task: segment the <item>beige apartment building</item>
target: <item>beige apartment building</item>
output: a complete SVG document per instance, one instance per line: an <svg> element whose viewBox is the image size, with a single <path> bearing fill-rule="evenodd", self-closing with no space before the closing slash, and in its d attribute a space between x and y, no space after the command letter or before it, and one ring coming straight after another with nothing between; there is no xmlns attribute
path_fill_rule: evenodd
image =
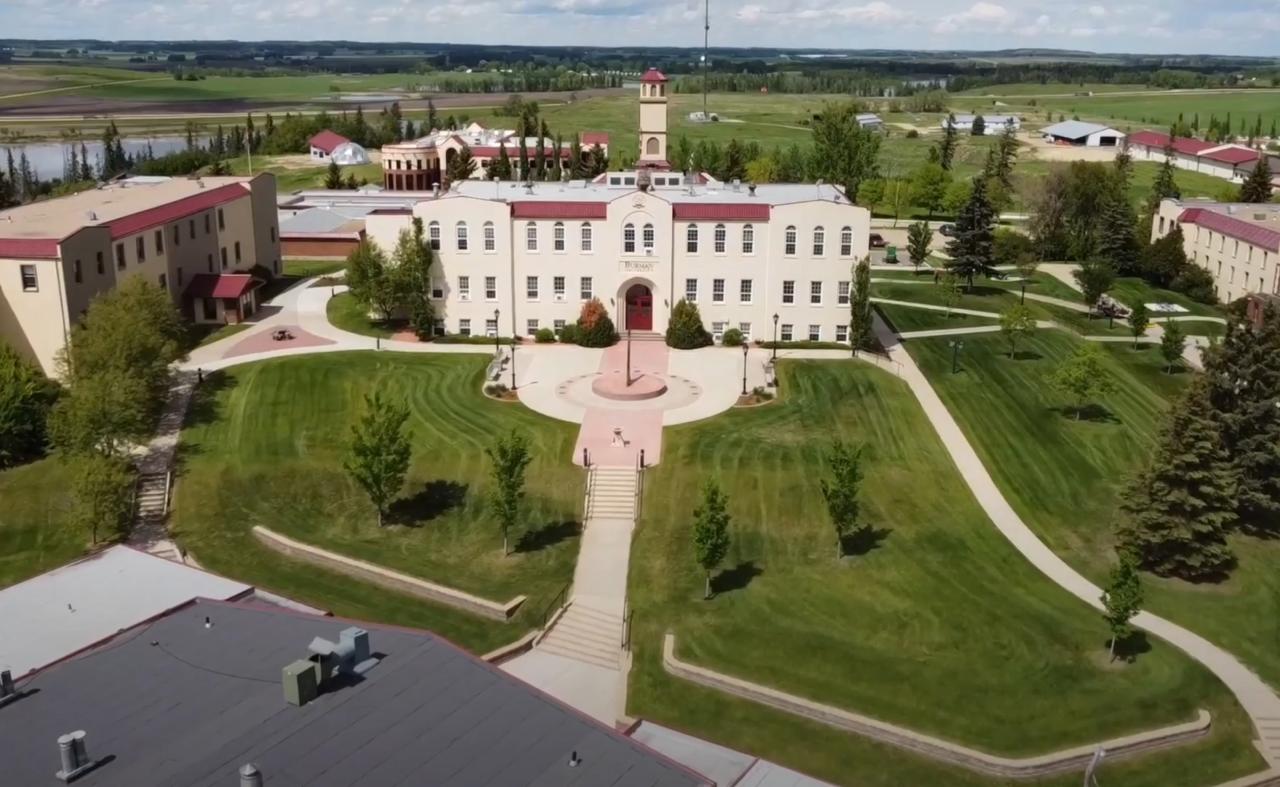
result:
<svg viewBox="0 0 1280 787"><path fill-rule="evenodd" d="M1192 199L1184 200L1164 199L1153 221L1153 235L1160 238L1181 225L1186 255L1193 263L1207 270L1214 278L1216 293L1221 301L1228 303L1249 294L1280 295L1280 204L1221 203Z"/></svg>
<svg viewBox="0 0 1280 787"><path fill-rule="evenodd" d="M56 358L92 298L130 277L140 276L166 290L187 317L198 322L238 322L257 309L255 289L261 282L247 272L259 264L274 275L281 271L275 176L265 173L253 178L132 178L81 193L0 211L0 339L37 361L50 376L56 372Z"/></svg>

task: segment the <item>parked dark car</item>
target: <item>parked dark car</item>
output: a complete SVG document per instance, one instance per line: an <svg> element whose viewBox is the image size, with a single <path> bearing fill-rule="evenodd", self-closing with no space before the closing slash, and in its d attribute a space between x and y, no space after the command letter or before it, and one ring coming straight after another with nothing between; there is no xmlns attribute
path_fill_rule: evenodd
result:
<svg viewBox="0 0 1280 787"><path fill-rule="evenodd" d="M938 232L942 235L948 237L953 237L955 234L955 226L952 224L946 223L948 224L943 224L938 228Z"/></svg>
<svg viewBox="0 0 1280 787"><path fill-rule="evenodd" d="M886 246L886 242L882 235L878 233L870 233L869 238L869 244L870 248L883 248Z"/></svg>

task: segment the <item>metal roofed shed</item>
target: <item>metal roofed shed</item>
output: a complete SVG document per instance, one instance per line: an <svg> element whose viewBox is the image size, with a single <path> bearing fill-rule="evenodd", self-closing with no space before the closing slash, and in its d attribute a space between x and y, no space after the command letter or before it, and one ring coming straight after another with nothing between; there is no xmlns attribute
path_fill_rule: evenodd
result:
<svg viewBox="0 0 1280 787"><path fill-rule="evenodd" d="M1090 147L1117 147L1127 136L1121 131L1099 124L1075 120L1070 120L1053 124L1044 128L1041 132L1045 140L1057 144L1066 144Z"/></svg>
<svg viewBox="0 0 1280 787"><path fill-rule="evenodd" d="M86 787L135 787L142 784L214 786L236 784L238 770L252 762L268 787L379 787L383 785L504 785L680 787L710 783L640 744L589 719L429 633L362 623L358 632L345 620L202 600L121 634L105 644L18 683L25 696L0 709L6 733L0 740L6 780L24 787L58 786L58 736L84 729L90 755L106 761L75 782ZM359 659L363 632L376 664L362 671L322 671L318 694L300 707L285 702L283 669L310 657L309 645L317 636L341 644L345 629Z"/></svg>

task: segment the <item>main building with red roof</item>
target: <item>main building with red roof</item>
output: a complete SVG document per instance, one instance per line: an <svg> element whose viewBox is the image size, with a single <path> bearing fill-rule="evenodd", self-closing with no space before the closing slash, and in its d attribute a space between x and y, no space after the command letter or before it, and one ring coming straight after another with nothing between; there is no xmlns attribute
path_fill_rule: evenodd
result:
<svg viewBox="0 0 1280 787"><path fill-rule="evenodd" d="M1214 278L1216 295L1225 303L1250 295L1280 295L1280 205L1270 203L1264 204L1224 203L1195 199L1181 200L1165 199L1153 218L1152 237L1162 237L1181 227L1184 250L1191 261L1209 272Z"/></svg>

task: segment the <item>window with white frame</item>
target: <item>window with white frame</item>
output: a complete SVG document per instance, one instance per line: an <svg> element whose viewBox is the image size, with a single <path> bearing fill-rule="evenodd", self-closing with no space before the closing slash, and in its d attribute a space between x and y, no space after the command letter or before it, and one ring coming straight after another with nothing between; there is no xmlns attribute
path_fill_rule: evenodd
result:
<svg viewBox="0 0 1280 787"><path fill-rule="evenodd" d="M797 245L797 231L795 226L786 226L784 234L784 254L788 256L795 256Z"/></svg>
<svg viewBox="0 0 1280 787"><path fill-rule="evenodd" d="M853 240L853 233L851 227L846 226L841 229L840 240L840 256L844 257L848 257L852 256Z"/></svg>
<svg viewBox="0 0 1280 787"><path fill-rule="evenodd" d="M754 226L750 224L745 224L742 230L742 254L747 255L754 255Z"/></svg>
<svg viewBox="0 0 1280 787"><path fill-rule="evenodd" d="M526 296L528 300L534 301L538 300L539 294L539 280L537 276L526 276Z"/></svg>
<svg viewBox="0 0 1280 787"><path fill-rule="evenodd" d="M808 327L808 341L821 341L821 326L816 324L810 324Z"/></svg>
<svg viewBox="0 0 1280 787"><path fill-rule="evenodd" d="M690 303L696 303L698 294L698 280L695 278L687 278L685 281L685 300Z"/></svg>
<svg viewBox="0 0 1280 787"><path fill-rule="evenodd" d="M593 296L593 281L592 277L581 277L580 282L580 296L582 300L590 300Z"/></svg>
<svg viewBox="0 0 1280 787"><path fill-rule="evenodd" d="M538 319L528 319L526 322L526 335L533 336L538 332L540 326Z"/></svg>
<svg viewBox="0 0 1280 787"><path fill-rule="evenodd" d="M819 257L824 256L825 252L825 231L823 227L819 226L813 230L812 249L812 256Z"/></svg>
<svg viewBox="0 0 1280 787"><path fill-rule="evenodd" d="M589 253L593 251L593 230L592 225L588 222L583 222L580 228L580 250L585 253Z"/></svg>
<svg viewBox="0 0 1280 787"><path fill-rule="evenodd" d="M555 301L565 301L565 276L553 276L553 293Z"/></svg>
<svg viewBox="0 0 1280 787"><path fill-rule="evenodd" d="M483 250L490 253L496 251L496 235L494 222L486 221L483 226Z"/></svg>
<svg viewBox="0 0 1280 787"><path fill-rule="evenodd" d="M850 281L840 281L838 284L838 305L848 305L850 302Z"/></svg>
<svg viewBox="0 0 1280 787"><path fill-rule="evenodd" d="M727 230L725 224L717 224L714 228L713 238L714 246L714 251L717 255L726 253L727 239Z"/></svg>
<svg viewBox="0 0 1280 787"><path fill-rule="evenodd" d="M498 336L498 323L497 319L485 319L485 336L492 338Z"/></svg>
<svg viewBox="0 0 1280 787"><path fill-rule="evenodd" d="M713 341L719 343L722 339L727 325L727 321L713 321L712 326L712 335Z"/></svg>
<svg viewBox="0 0 1280 787"><path fill-rule="evenodd" d="M471 319L461 319L459 322L459 334L463 336L471 336Z"/></svg>
<svg viewBox="0 0 1280 787"><path fill-rule="evenodd" d="M653 224L645 224L642 231L642 242L643 248L646 253L651 253L655 247L655 229Z"/></svg>
<svg viewBox="0 0 1280 787"><path fill-rule="evenodd" d="M20 274L23 292L34 292L39 291L37 271L36 266L32 264L24 264L20 266Z"/></svg>
<svg viewBox="0 0 1280 787"><path fill-rule="evenodd" d="M459 299L463 301L469 301L471 297L469 276L458 276L458 289Z"/></svg>
<svg viewBox="0 0 1280 787"><path fill-rule="evenodd" d="M794 280L784 280L782 283L782 304L794 304Z"/></svg>
<svg viewBox="0 0 1280 787"><path fill-rule="evenodd" d="M686 230L686 249L687 253L694 254L698 253L699 241L697 224L688 224Z"/></svg>
<svg viewBox="0 0 1280 787"><path fill-rule="evenodd" d="M627 223L623 229L623 252L629 254L634 254L636 249L636 233L634 224Z"/></svg>
<svg viewBox="0 0 1280 787"><path fill-rule="evenodd" d="M725 279L713 279L712 303L723 303L725 300Z"/></svg>
<svg viewBox="0 0 1280 787"><path fill-rule="evenodd" d="M553 331L558 337L566 326L566 320L562 319L554 319L553 322Z"/></svg>
<svg viewBox="0 0 1280 787"><path fill-rule="evenodd" d="M780 341L788 342L792 341L793 333L793 324L781 324L779 333Z"/></svg>
<svg viewBox="0 0 1280 787"><path fill-rule="evenodd" d="M740 322L738 326L745 342L749 342L752 340L751 329L752 324L749 322Z"/></svg>
<svg viewBox="0 0 1280 787"><path fill-rule="evenodd" d="M429 244L432 250L439 251L441 246L441 231L439 221L431 221L428 225L428 238Z"/></svg>
<svg viewBox="0 0 1280 787"><path fill-rule="evenodd" d="M820 281L811 281L810 288L810 303L813 305L821 305L823 298L823 283Z"/></svg>
<svg viewBox="0 0 1280 787"><path fill-rule="evenodd" d="M535 222L531 221L526 223L525 235L526 233L526 251L536 252L538 249L538 243L537 226Z"/></svg>
<svg viewBox="0 0 1280 787"><path fill-rule="evenodd" d="M496 277L492 276L488 276L484 278L485 290L485 299L489 301L497 301Z"/></svg>
<svg viewBox="0 0 1280 787"><path fill-rule="evenodd" d="M836 326L835 335L836 341L844 343L848 341L848 325L842 324Z"/></svg>
<svg viewBox="0 0 1280 787"><path fill-rule="evenodd" d="M444 283L442 280L433 278L431 281L431 298L438 300L444 298Z"/></svg>
<svg viewBox="0 0 1280 787"><path fill-rule="evenodd" d="M556 222L553 226L553 250L557 252L562 252L566 250L565 228L563 222Z"/></svg>
<svg viewBox="0 0 1280 787"><path fill-rule="evenodd" d="M469 246L468 228L466 222L458 222L456 226L456 247L458 251L467 251Z"/></svg>
<svg viewBox="0 0 1280 787"><path fill-rule="evenodd" d="M750 279L744 279L740 281L740 303L747 304L752 302L753 281Z"/></svg>

